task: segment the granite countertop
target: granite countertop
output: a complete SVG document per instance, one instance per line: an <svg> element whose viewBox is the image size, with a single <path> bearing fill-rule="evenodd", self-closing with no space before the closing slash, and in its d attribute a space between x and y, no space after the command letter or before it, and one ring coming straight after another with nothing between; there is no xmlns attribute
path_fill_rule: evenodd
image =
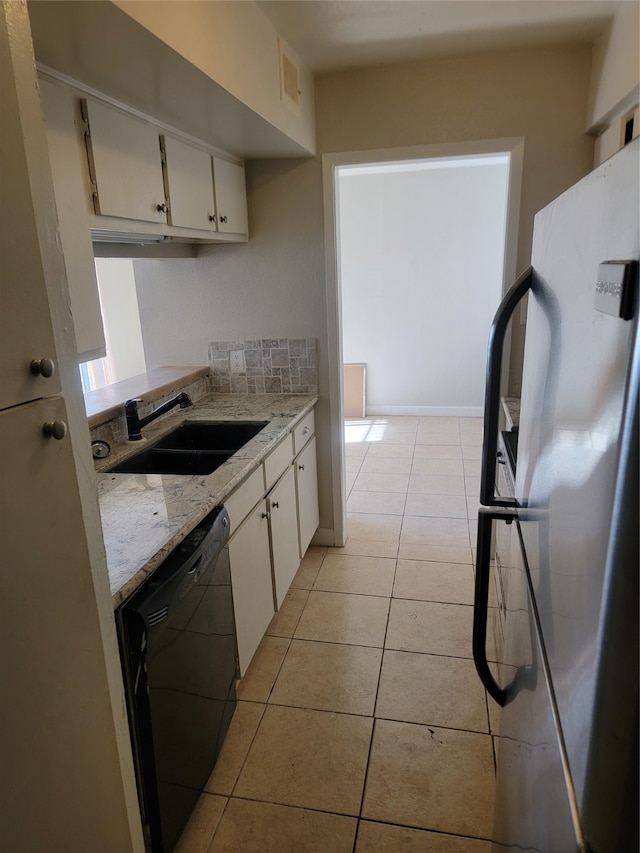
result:
<svg viewBox="0 0 640 853"><path fill-rule="evenodd" d="M269 421L268 426L210 475L111 474L104 471L143 448L125 442L113 448L109 457L96 462L99 500L110 584L114 607L118 606L135 591L145 578L159 566L175 547L213 508L224 503L225 498L255 469L279 442L315 405L318 397L310 395L212 395L204 398L188 409L179 409L145 428L146 446L186 421Z"/></svg>
<svg viewBox="0 0 640 853"><path fill-rule="evenodd" d="M519 426L520 408L520 397L503 397L502 400L503 410L505 414L506 424L508 430L512 430Z"/></svg>

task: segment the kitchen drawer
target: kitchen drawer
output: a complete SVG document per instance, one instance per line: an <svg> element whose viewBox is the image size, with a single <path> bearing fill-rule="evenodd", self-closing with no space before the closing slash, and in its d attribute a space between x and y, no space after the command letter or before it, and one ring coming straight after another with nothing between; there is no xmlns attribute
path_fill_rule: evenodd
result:
<svg viewBox="0 0 640 853"><path fill-rule="evenodd" d="M300 451L313 435L315 431L314 416L314 410L311 410L295 428L293 432L294 450L295 455L300 452Z"/></svg>
<svg viewBox="0 0 640 853"><path fill-rule="evenodd" d="M293 457L293 446L292 435L290 432L286 437L270 454L265 460L264 464L265 474L265 484L267 492L273 486L292 461Z"/></svg>
<svg viewBox="0 0 640 853"><path fill-rule="evenodd" d="M264 476L262 464L233 492L225 499L224 505L230 517L231 527L231 535L235 532L252 509L264 497Z"/></svg>

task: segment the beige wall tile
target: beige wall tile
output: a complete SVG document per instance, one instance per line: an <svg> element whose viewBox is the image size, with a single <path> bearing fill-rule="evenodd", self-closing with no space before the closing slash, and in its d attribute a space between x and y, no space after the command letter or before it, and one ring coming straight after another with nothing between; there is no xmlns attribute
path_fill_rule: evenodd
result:
<svg viewBox="0 0 640 853"><path fill-rule="evenodd" d="M269 700L271 704L276 704L372 716L374 707L382 656L382 649L331 643L293 640Z"/></svg>
<svg viewBox="0 0 640 853"><path fill-rule="evenodd" d="M267 709L235 788L234 796L355 815L359 813L373 723L372 719L359 716L269 705Z"/></svg>

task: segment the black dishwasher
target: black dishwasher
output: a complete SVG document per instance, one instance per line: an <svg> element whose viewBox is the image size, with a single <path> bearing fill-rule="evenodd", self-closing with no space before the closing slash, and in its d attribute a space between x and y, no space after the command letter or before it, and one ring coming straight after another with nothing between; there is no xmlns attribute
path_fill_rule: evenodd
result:
<svg viewBox="0 0 640 853"><path fill-rule="evenodd" d="M215 764L236 705L235 685L237 657L228 550L229 518L225 509L217 508L202 521L116 612L116 616L139 798L147 849L155 853L172 852Z"/></svg>

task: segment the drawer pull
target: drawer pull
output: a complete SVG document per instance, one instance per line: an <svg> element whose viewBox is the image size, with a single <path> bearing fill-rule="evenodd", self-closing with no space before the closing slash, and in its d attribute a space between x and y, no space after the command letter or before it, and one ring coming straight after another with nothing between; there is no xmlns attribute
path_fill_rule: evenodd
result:
<svg viewBox="0 0 640 853"><path fill-rule="evenodd" d="M303 471L305 470L305 466L303 464L299 464L301 465L298 465L298 469L302 471Z"/></svg>

